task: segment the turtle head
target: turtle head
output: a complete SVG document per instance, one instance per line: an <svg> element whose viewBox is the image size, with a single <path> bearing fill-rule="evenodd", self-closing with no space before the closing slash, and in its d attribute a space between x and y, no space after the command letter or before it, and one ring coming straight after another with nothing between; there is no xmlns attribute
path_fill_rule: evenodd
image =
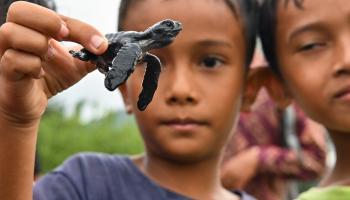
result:
<svg viewBox="0 0 350 200"><path fill-rule="evenodd" d="M152 40L152 43L150 44L150 48L160 48L165 47L165 46L170 44L175 38L182 29L182 25L180 22L168 19L166 19L155 24L151 27L149 29L151 37L150 40Z"/></svg>

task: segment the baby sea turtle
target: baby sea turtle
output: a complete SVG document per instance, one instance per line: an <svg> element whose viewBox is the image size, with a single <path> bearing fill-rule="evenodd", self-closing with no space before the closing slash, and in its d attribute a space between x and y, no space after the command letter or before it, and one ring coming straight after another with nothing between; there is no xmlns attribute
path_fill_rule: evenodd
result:
<svg viewBox="0 0 350 200"><path fill-rule="evenodd" d="M134 71L136 64L143 62L147 63L143 81L142 84L142 89L137 104L139 110L143 111L151 101L157 88L158 80L161 70L161 63L158 57L147 52L152 49L163 48L171 43L182 29L181 23L170 19L166 19L155 24L142 32L130 31L123 31L106 35L109 45L107 50L101 55L95 55L84 48L79 51L69 51L73 57L77 58L83 61L90 61L95 64L98 70L105 75L105 86L108 90L112 91L125 82L132 72Z"/></svg>

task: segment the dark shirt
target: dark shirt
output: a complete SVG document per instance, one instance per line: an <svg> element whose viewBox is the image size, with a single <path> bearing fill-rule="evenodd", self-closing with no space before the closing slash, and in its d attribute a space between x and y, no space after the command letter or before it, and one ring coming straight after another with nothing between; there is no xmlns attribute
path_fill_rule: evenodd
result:
<svg viewBox="0 0 350 200"><path fill-rule="evenodd" d="M69 159L61 166L38 181L34 188L34 200L153 200L157 199L176 200L184 200L191 199L180 194L173 192L158 185L142 173L134 164L131 159L125 156L118 156L105 154L89 153L75 155ZM241 197L242 200L255 200L244 192L235 191L234 193Z"/></svg>

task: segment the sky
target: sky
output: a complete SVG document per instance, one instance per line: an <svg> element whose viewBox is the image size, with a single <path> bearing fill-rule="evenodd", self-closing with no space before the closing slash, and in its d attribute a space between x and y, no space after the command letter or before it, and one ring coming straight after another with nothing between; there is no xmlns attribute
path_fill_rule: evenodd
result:
<svg viewBox="0 0 350 200"><path fill-rule="evenodd" d="M111 92L104 87L104 76L96 70L82 79L82 80L70 88L52 98L49 102L51 104L59 104L63 106L68 116L72 111L76 104L83 100L87 102L83 110L83 119L88 120L98 118L109 111L121 110L125 108L120 94L118 90ZM117 23L117 12L120 0L56 0L57 8L57 12L67 16L75 18L90 24L95 27L103 33L110 33L116 31ZM69 43L65 45L73 45Z"/></svg>

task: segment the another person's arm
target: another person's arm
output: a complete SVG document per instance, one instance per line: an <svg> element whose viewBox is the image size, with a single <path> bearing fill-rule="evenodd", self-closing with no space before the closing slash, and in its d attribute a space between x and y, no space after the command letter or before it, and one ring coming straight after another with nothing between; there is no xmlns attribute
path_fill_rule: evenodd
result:
<svg viewBox="0 0 350 200"><path fill-rule="evenodd" d="M245 187L250 181L257 173L259 166L259 147L255 146L244 150L235 155L225 163L222 167L221 180L224 187L232 189L244 189Z"/></svg>
<svg viewBox="0 0 350 200"><path fill-rule="evenodd" d="M282 136L278 135L279 133L278 127L279 121L275 110L276 106L270 98L264 93L259 97L252 113L242 114L233 138L228 147L225 161L222 170L222 180L224 185L228 188L244 188L249 181L259 173L270 173L274 176L301 179L311 179L319 177L325 171L325 159L326 153L324 131L323 127L306 118L304 114L297 108L296 123L297 138L300 145L300 156L296 150L284 147L277 142ZM234 151L233 155L230 151Z"/></svg>
<svg viewBox="0 0 350 200"><path fill-rule="evenodd" d="M260 148L260 157L259 155L260 164L259 171L266 172L290 178L295 178L304 180L317 178L320 177L325 170L326 164L325 162L326 158L326 149L325 132L324 128L304 116L300 109L295 109L297 114L296 129L298 141L300 145L300 154L295 150L272 145L270 146L264 146Z"/></svg>

